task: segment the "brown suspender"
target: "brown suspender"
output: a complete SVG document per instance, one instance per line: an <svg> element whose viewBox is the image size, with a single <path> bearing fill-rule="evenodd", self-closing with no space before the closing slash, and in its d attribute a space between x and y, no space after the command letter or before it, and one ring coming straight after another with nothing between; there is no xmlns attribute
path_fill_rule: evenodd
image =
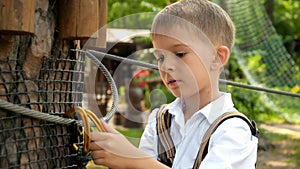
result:
<svg viewBox="0 0 300 169"><path fill-rule="evenodd" d="M165 108L166 105L162 105L160 109L157 114L157 120L158 142L158 160L163 163L171 167L176 152L174 144L170 136L169 130L171 123L171 116ZM257 137L258 135L258 130L254 121L250 121L245 115L239 112L228 112L217 118L212 124L206 132L204 136L198 152L196 160L194 164L193 169L198 169L202 161L208 152L208 147L209 141L211 136L220 124L221 124L226 120L230 118L237 117L243 119L249 126L251 130L252 135Z"/></svg>
<svg viewBox="0 0 300 169"><path fill-rule="evenodd" d="M194 164L193 169L198 169L201 163L208 152L208 147L209 141L211 136L220 124L221 124L226 120L230 118L237 117L243 119L249 126L251 130L252 135L257 137L258 135L258 130L254 121L250 121L245 115L239 112L228 112L217 118L212 124L206 132L202 140L197 156L196 160Z"/></svg>
<svg viewBox="0 0 300 169"><path fill-rule="evenodd" d="M171 125L171 121L172 115L168 113L168 111L164 109L166 105L165 103L164 105L162 105L157 115L157 125L158 143L158 147L159 161L170 167L172 166L173 160L175 156L175 147L170 135L169 130L170 132L169 128Z"/></svg>

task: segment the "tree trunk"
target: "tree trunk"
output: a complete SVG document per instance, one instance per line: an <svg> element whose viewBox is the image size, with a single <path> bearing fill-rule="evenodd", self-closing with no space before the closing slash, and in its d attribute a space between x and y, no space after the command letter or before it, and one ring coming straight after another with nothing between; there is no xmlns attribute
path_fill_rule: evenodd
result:
<svg viewBox="0 0 300 169"><path fill-rule="evenodd" d="M73 51L73 53L68 49L76 48L76 41L71 41L61 40L58 35L57 21L58 6L56 0L38 0L35 5L34 34L18 34L7 31L0 33L0 99L35 110L59 116L62 116L71 107L81 104L83 88L83 58ZM21 115L16 112L11 112L0 108L0 168L65 168L78 168L79 163L76 152L73 151L71 142L78 142L77 127L71 131L70 126L53 123L40 119L36 119Z"/></svg>

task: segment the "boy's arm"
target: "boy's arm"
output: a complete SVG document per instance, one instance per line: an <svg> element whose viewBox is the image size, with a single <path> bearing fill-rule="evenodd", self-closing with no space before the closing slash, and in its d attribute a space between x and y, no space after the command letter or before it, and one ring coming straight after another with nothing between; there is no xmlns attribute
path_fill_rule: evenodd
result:
<svg viewBox="0 0 300 169"><path fill-rule="evenodd" d="M158 139L156 125L156 117L158 110L159 109L155 109L149 114L147 125L146 125L140 140L139 147L140 151L141 150L150 156L156 159L157 159L157 153L158 155L157 148L157 141Z"/></svg>

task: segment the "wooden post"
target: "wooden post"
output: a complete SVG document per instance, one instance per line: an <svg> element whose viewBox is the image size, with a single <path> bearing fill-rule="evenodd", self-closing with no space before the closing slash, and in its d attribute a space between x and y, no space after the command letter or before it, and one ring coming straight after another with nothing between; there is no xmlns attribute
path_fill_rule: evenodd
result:
<svg viewBox="0 0 300 169"><path fill-rule="evenodd" d="M100 48L106 48L106 38L107 26L106 28L107 22L107 11L108 13L107 5L108 1L106 0L99 0L99 22L98 33L98 38L97 38L95 47Z"/></svg>
<svg viewBox="0 0 300 169"><path fill-rule="evenodd" d="M1 0L0 3L0 33L11 34L33 34L34 32L34 22L35 4L35 0L26 0L22 1L18 0Z"/></svg>
<svg viewBox="0 0 300 169"><path fill-rule="evenodd" d="M59 3L59 33L61 38L66 39L82 39L97 38L97 34L93 34L98 30L99 19L98 15L99 11L98 7L99 5L99 0L60 0Z"/></svg>

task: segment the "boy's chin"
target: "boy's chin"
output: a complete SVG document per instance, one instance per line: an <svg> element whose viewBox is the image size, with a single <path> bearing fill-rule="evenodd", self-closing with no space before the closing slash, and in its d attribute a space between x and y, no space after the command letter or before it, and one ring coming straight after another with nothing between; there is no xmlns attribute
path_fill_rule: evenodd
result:
<svg viewBox="0 0 300 169"><path fill-rule="evenodd" d="M175 92L171 91L171 93L172 93L174 97L178 98L182 98L181 93L179 92Z"/></svg>
<svg viewBox="0 0 300 169"><path fill-rule="evenodd" d="M178 93L172 92L173 95L177 98L187 98L191 96L191 94L183 94L179 92Z"/></svg>
<svg viewBox="0 0 300 169"><path fill-rule="evenodd" d="M200 92L194 92L197 90L187 90L183 91L185 90L179 90L177 87L177 90L172 89L168 88L169 90L173 95L174 96L177 98L188 98L192 97L196 98L200 96L199 93Z"/></svg>

